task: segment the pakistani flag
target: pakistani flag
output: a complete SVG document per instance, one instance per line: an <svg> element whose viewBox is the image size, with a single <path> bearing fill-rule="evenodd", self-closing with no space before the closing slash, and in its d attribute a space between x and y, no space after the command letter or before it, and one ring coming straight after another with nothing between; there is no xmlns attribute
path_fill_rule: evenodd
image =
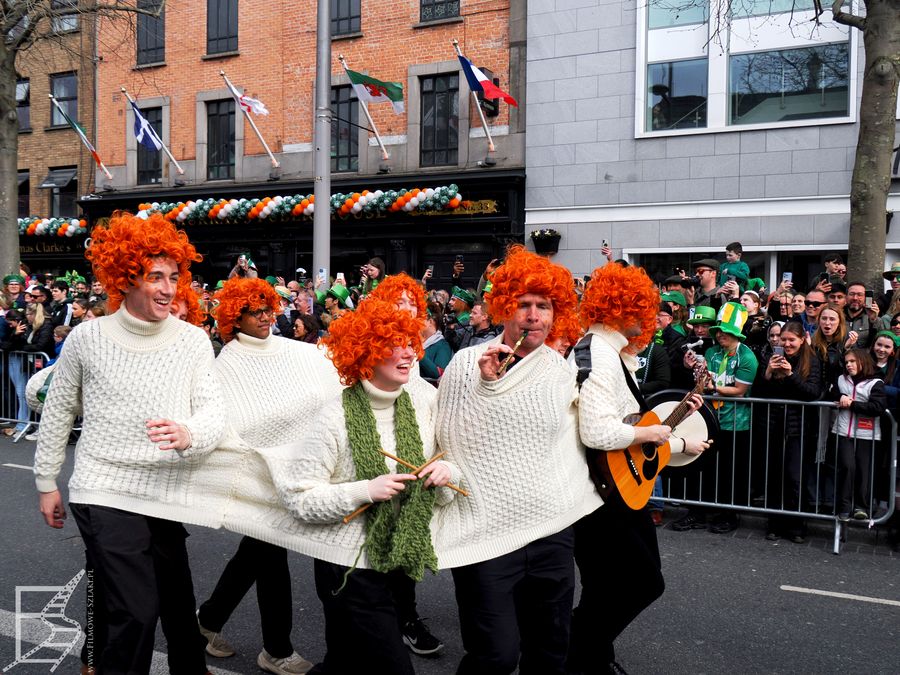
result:
<svg viewBox="0 0 900 675"><path fill-rule="evenodd" d="M395 113L404 113L403 92L403 87L401 83L381 81L350 69L345 69L359 100L368 103L391 102Z"/></svg>

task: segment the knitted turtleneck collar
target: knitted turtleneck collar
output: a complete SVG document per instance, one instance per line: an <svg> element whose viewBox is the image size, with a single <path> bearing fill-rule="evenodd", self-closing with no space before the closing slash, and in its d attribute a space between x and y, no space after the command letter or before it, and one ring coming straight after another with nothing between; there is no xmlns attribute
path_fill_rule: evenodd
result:
<svg viewBox="0 0 900 675"><path fill-rule="evenodd" d="M113 314L123 329L136 335L158 335L163 331L167 322L176 321L170 314L166 319L159 321L146 321L138 318L128 311L127 306L127 301L123 301L119 310Z"/></svg>
<svg viewBox="0 0 900 675"><path fill-rule="evenodd" d="M362 381L361 384L363 389L369 398L371 407L375 410L386 409L392 407L403 391L402 387L394 391L386 391L376 387L368 381Z"/></svg>
<svg viewBox="0 0 900 675"><path fill-rule="evenodd" d="M96 322L101 333L127 350L135 352L143 352L152 351L163 347L171 343L181 331L188 325L172 316L160 321L145 321L136 317L127 311L124 302L117 311L110 316L100 317Z"/></svg>
<svg viewBox="0 0 900 675"><path fill-rule="evenodd" d="M590 325L588 332L601 338L613 347L619 354L629 371L634 372L638 370L639 364L635 355L625 350L628 346L628 339L620 332L598 323Z"/></svg>
<svg viewBox="0 0 900 675"><path fill-rule="evenodd" d="M275 354L279 353L285 344L281 341L287 339L276 336L270 335L263 339L257 338L241 332L235 332L235 339L230 342L235 343L241 348L249 352L260 354Z"/></svg>

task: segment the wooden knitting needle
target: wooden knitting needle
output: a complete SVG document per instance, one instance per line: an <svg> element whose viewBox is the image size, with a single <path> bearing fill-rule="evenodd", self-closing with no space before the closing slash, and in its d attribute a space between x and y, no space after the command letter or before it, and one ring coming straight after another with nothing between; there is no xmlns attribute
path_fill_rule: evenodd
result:
<svg viewBox="0 0 900 675"><path fill-rule="evenodd" d="M435 455L420 467L417 468L401 459L383 450L378 450L384 455L402 465L413 470L412 473L418 476L421 471L429 465L444 455L446 453L442 452ZM469 493L465 490L449 482L445 487L447 487L465 496L469 496Z"/></svg>

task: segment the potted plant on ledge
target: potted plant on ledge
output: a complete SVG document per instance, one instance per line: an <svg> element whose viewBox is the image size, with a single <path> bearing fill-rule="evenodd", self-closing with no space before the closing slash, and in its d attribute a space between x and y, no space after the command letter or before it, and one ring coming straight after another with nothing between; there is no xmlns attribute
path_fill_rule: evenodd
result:
<svg viewBox="0 0 900 675"><path fill-rule="evenodd" d="M561 236L559 232L553 229L539 229L531 232L530 236L534 246L536 253L544 255L554 254L558 252Z"/></svg>

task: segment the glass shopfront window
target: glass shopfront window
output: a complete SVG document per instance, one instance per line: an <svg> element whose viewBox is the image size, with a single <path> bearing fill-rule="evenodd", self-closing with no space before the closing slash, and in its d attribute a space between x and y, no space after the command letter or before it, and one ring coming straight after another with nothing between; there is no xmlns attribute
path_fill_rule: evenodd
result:
<svg viewBox="0 0 900 675"><path fill-rule="evenodd" d="M691 60L650 64L648 68L648 104L646 127L648 131L690 128L705 128L707 124L707 91L708 87L707 58Z"/></svg>

